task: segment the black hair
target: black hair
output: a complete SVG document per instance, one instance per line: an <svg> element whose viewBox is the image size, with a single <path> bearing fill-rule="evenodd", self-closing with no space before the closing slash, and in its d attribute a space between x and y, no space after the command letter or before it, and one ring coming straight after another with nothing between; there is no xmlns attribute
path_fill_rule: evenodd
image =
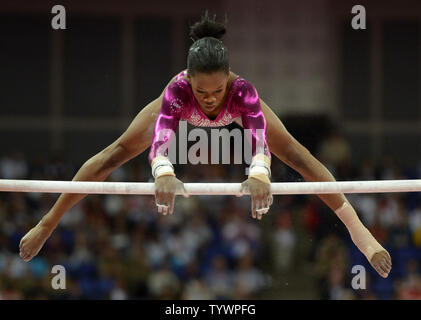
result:
<svg viewBox="0 0 421 320"><path fill-rule="evenodd" d="M226 32L225 25L227 21L226 17L224 23L218 23L215 15L212 20L209 15L207 10L200 20L190 27L190 35L194 42L189 49L187 60L187 67L189 75L194 75L194 72L212 73L218 71L223 71L229 74L229 53L227 48L220 39Z"/></svg>

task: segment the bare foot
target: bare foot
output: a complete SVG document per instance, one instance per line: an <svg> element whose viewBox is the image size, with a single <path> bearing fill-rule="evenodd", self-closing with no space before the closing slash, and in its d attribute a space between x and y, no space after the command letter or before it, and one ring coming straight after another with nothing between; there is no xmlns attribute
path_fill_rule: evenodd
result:
<svg viewBox="0 0 421 320"><path fill-rule="evenodd" d="M379 274L381 276L384 278L387 278L392 266L391 258L389 254L386 250L384 250L375 254L374 254L370 262L370 263L373 267Z"/></svg>
<svg viewBox="0 0 421 320"><path fill-rule="evenodd" d="M38 224L33 228L21 239L19 247L20 247L20 255L23 259L26 262L30 261L33 257L37 255L47 239L51 234L53 230L42 225Z"/></svg>

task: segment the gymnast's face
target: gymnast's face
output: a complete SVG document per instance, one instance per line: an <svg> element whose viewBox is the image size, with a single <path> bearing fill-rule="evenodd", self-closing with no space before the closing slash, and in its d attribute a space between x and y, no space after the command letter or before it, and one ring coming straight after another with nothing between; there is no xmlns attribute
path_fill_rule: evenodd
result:
<svg viewBox="0 0 421 320"><path fill-rule="evenodd" d="M198 102L201 109L206 115L211 116L217 116L224 102L224 100L227 89L229 78L229 73L222 71L217 71L209 74L207 73L195 72L194 75L188 75L188 79L192 87L193 94Z"/></svg>

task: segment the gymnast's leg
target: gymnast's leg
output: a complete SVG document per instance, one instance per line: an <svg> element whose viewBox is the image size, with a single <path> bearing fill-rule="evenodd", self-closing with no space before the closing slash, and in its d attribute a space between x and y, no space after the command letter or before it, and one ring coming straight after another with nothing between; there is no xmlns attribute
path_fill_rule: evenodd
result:
<svg viewBox="0 0 421 320"><path fill-rule="evenodd" d="M162 100L162 96L149 104L141 110L124 133L114 142L106 148L85 162L74 177L72 181L104 181L112 171L149 148L152 142L153 136L153 129L155 121L161 107ZM21 240L20 245L20 254L24 261L28 261L37 255L45 242L57 226L62 216L71 208L86 196L86 194L62 194L50 210L35 227L30 230Z"/></svg>
<svg viewBox="0 0 421 320"><path fill-rule="evenodd" d="M262 109L267 123L267 140L270 151L282 161L301 174L305 180L309 182L318 181L336 181L331 173L314 157L310 153L306 148L299 143L288 132L274 112L260 99ZM387 277L391 269L391 259L389 253L382 247L361 222L356 213L343 194L320 194L319 196L324 203L332 209L346 226L354 243L365 256L376 271L383 277Z"/></svg>

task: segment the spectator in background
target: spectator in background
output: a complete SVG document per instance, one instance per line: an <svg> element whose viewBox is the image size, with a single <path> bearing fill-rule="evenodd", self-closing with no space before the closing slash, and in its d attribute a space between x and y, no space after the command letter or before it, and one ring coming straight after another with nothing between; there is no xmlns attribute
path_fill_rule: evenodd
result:
<svg viewBox="0 0 421 320"><path fill-rule="evenodd" d="M394 225L390 228L390 232L388 241L389 243L389 247L394 248L392 249L408 248L412 246L412 237L409 225L408 213L401 197L398 200L397 219Z"/></svg>
<svg viewBox="0 0 421 320"><path fill-rule="evenodd" d="M111 289L110 298L112 300L125 300L128 298L128 294L127 294L124 282L117 280L112 290Z"/></svg>
<svg viewBox="0 0 421 320"><path fill-rule="evenodd" d="M22 292L14 285L13 280L7 277L7 276L5 277L0 277L0 300L21 300L23 297Z"/></svg>
<svg viewBox="0 0 421 320"><path fill-rule="evenodd" d="M75 168L71 164L65 160L65 153L62 151L57 151L52 154L50 159L45 163L44 170L45 179L52 180L72 180Z"/></svg>
<svg viewBox="0 0 421 320"><path fill-rule="evenodd" d="M151 231L150 236L145 244L146 253L148 262L151 268L153 268L157 267L162 264L167 257L168 257L168 253L164 245L161 241L159 236L156 232L152 232Z"/></svg>
<svg viewBox="0 0 421 320"><path fill-rule="evenodd" d="M406 300L421 300L421 275L420 271L419 262L414 259L410 259L407 264L407 268L408 272L406 276L402 281L398 282L396 286L397 290L397 299Z"/></svg>
<svg viewBox="0 0 421 320"><path fill-rule="evenodd" d="M244 211L232 202L231 206L226 208L226 217L223 221L222 228L222 236L224 244L229 252L231 258L236 259L241 258L241 257L257 247L260 239L260 231L259 227L244 215Z"/></svg>
<svg viewBox="0 0 421 320"><path fill-rule="evenodd" d="M303 210L303 218L302 222L307 232L312 236L317 235L318 231L319 231L320 223L321 218L319 212L321 204L317 199L313 197L309 197L307 201L305 202Z"/></svg>
<svg viewBox="0 0 421 320"><path fill-rule="evenodd" d="M384 244L387 242L388 237L389 233L389 229L383 226L384 225L380 223L380 220L378 215L376 215L374 219L374 221L371 227L370 228L371 233L376 236L376 239L378 239L379 243Z"/></svg>
<svg viewBox="0 0 421 320"><path fill-rule="evenodd" d="M378 204L376 213L379 218L379 220L383 227L389 228L397 224L399 217L399 211L398 196L395 194L389 193L391 194L384 194L380 200Z"/></svg>
<svg viewBox="0 0 421 320"><path fill-rule="evenodd" d="M215 297L204 282L203 280L199 279L193 279L189 281L188 281L185 287L181 298L184 300L208 300L215 299Z"/></svg>
<svg viewBox="0 0 421 320"><path fill-rule="evenodd" d="M348 253L346 247L340 238L333 234L328 234L325 238L321 240L320 245L316 250L314 266L315 274L318 280L319 288L322 299L328 299L331 297L330 288L333 278L335 286L337 284L338 274L330 275L332 268L345 268L348 264ZM329 280L329 276L334 277Z"/></svg>
<svg viewBox="0 0 421 320"><path fill-rule="evenodd" d="M28 166L22 154L18 152L14 151L4 157L0 161L0 178L5 179L23 179L27 176L28 172Z"/></svg>
<svg viewBox="0 0 421 320"><path fill-rule="evenodd" d="M351 298L349 289L346 288L345 281L346 279L344 269L340 264L339 266L332 263L328 272L327 279L328 292L327 293L329 300L342 300Z"/></svg>
<svg viewBox="0 0 421 320"><path fill-rule="evenodd" d="M396 166L395 161L392 156L388 155L383 158L383 162L381 168L380 180L398 180L403 178L402 175L401 171L397 165Z"/></svg>
<svg viewBox="0 0 421 320"><path fill-rule="evenodd" d="M179 280L175 274L171 270L170 266L170 262L166 259L157 269L152 271L148 276L147 281L148 290L154 299L178 299L180 294L181 284Z"/></svg>
<svg viewBox="0 0 421 320"><path fill-rule="evenodd" d="M69 263L73 266L71 267L77 269L81 266L85 264L89 264L94 263L95 258L92 252L89 248L88 239L86 233L82 231L77 231L75 235L75 245L71 255L69 257Z"/></svg>
<svg viewBox="0 0 421 320"><path fill-rule="evenodd" d="M314 261L315 259L316 248L319 246L319 242L324 235L321 226L322 221L320 213L321 207L320 201L314 197L309 196L307 200L303 206L303 212L302 223L304 227L308 237L310 245L308 257L310 261Z"/></svg>
<svg viewBox="0 0 421 320"><path fill-rule="evenodd" d="M333 175L337 175L340 167L348 167L350 158L350 146L341 134L337 128L333 128L327 137L322 141L319 153L319 158L325 165Z"/></svg>
<svg viewBox="0 0 421 320"><path fill-rule="evenodd" d="M420 201L415 209L409 212L409 216L408 220L409 224L409 228L412 234L413 242L416 247L421 247L421 201Z"/></svg>
<svg viewBox="0 0 421 320"><path fill-rule="evenodd" d="M234 279L232 274L228 267L228 263L226 257L222 255L217 255L212 258L211 264L211 268L205 276L205 282L207 286L216 299L232 299Z"/></svg>
<svg viewBox="0 0 421 320"><path fill-rule="evenodd" d="M361 219L366 226L370 229L371 225L372 227L376 219L377 201L376 195L368 194L355 194L351 197L353 203L358 210L361 215Z"/></svg>
<svg viewBox="0 0 421 320"><path fill-rule="evenodd" d="M273 254L275 258L276 264L279 269L283 271L290 269L292 265L296 243L296 236L292 226L292 220L291 211L285 210L280 212L280 214L276 218L274 236L274 250Z"/></svg>
<svg viewBox="0 0 421 320"><path fill-rule="evenodd" d="M143 238L142 233L136 233L137 236L133 237L133 240L131 248L127 258L124 261L122 276L124 277L122 282L124 283L127 288L128 294L131 294L130 298L148 298L147 283L148 274L152 271L148 264L145 248L142 244L143 242Z"/></svg>
<svg viewBox="0 0 421 320"><path fill-rule="evenodd" d="M261 271L255 268L254 263L255 263L254 256L253 252L249 252L241 257L237 262L238 265L234 280L235 284L235 288L234 299L254 299L256 294L265 286L265 282L264 277Z"/></svg>
<svg viewBox="0 0 421 320"><path fill-rule="evenodd" d="M359 171L355 178L358 180L375 180L376 178L376 171L373 162L374 161L370 158L365 158L357 170Z"/></svg>

